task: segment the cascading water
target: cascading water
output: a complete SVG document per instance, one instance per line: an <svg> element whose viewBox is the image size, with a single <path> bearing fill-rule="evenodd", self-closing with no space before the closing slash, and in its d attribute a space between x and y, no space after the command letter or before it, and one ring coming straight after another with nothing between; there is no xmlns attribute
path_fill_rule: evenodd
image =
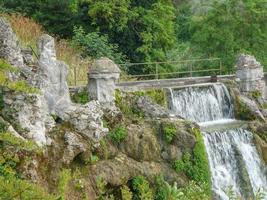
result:
<svg viewBox="0 0 267 200"><path fill-rule="evenodd" d="M230 122L214 128L214 124L218 123L218 120L226 121L234 118L233 109L233 105L231 101L231 97L226 87L222 84L218 83L199 87L197 86L180 89L170 88L170 100L169 105L170 109L185 118L191 120L198 122L202 126L202 130L212 176L214 199L224 200L228 200L227 191L232 190L239 196L246 200L252 199L259 189L261 189L266 192L267 190L267 168L263 163L259 156L253 140L253 134L244 128L238 127L232 128ZM213 125L213 129L209 130L210 125ZM217 127L223 127L224 129L219 128Z"/></svg>
<svg viewBox="0 0 267 200"><path fill-rule="evenodd" d="M192 120L198 122L202 122L218 120L226 118L233 118L233 107L231 101L230 95L226 87L222 84L213 84L209 85L200 87L189 87L181 89L177 89L173 88L170 89L171 100L169 105L171 110L172 110L184 118Z"/></svg>

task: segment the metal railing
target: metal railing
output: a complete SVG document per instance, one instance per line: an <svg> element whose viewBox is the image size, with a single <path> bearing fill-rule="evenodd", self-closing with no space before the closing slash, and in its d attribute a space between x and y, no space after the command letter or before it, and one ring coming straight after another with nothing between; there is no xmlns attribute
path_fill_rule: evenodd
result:
<svg viewBox="0 0 267 200"><path fill-rule="evenodd" d="M156 62L138 63L128 63L120 64L120 66L123 71L121 77L120 82L136 81L140 80L163 79L175 78L188 77L201 76L216 75L220 75L223 73L223 69L222 62L220 58L210 58L208 59L196 59L177 61Z"/></svg>

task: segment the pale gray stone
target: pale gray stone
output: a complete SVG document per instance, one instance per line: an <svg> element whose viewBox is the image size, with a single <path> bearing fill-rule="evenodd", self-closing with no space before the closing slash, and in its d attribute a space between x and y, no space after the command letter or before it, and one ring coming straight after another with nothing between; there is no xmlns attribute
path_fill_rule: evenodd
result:
<svg viewBox="0 0 267 200"><path fill-rule="evenodd" d="M0 58L2 58L9 62L12 65L20 68L24 68L25 67L22 56L21 51L18 40L16 36L13 32L10 24L2 17L0 17Z"/></svg>
<svg viewBox="0 0 267 200"><path fill-rule="evenodd" d="M242 93L246 94L250 92L256 91L260 91L262 93L262 97L266 96L265 95L265 81L262 79L264 78L263 67L255 58L254 56L246 55L243 54L239 56L237 63L237 67L236 76L239 84L239 88Z"/></svg>
<svg viewBox="0 0 267 200"><path fill-rule="evenodd" d="M253 114L259 119L263 119L261 120L265 121L265 119L258 106L256 102L243 95L240 95L239 98L240 103L241 103L247 107L251 112Z"/></svg>
<svg viewBox="0 0 267 200"><path fill-rule="evenodd" d="M64 141L66 145L66 148L64 149L63 158L62 158L64 163L68 165L69 164L70 164L77 155L85 151L86 151L86 147L84 143L82 142L83 140L80 136L74 133L70 132L66 132L64 136Z"/></svg>
<svg viewBox="0 0 267 200"><path fill-rule="evenodd" d="M111 60L107 58L99 58L101 59L95 61L92 66L89 72L88 79L88 90L90 98L90 99L97 100L101 103L107 103L109 104L114 102L115 100L115 96L116 82L118 82L120 74L120 70L118 66Z"/></svg>
<svg viewBox="0 0 267 200"><path fill-rule="evenodd" d="M147 117L156 118L172 118L174 117L181 118L170 111L168 109L161 106L152 101L149 97L145 96L141 96L137 101L136 105Z"/></svg>
<svg viewBox="0 0 267 200"><path fill-rule="evenodd" d="M39 69L38 73L40 73L43 82L41 90L44 92L44 95L48 105L49 111L51 113L55 112L56 109L60 109L61 105L65 106L71 103L69 91L67 81L67 67L65 63L57 60L56 57L56 53L55 49L54 38L48 35L42 35L38 42L38 49L40 56L38 64L39 64Z"/></svg>

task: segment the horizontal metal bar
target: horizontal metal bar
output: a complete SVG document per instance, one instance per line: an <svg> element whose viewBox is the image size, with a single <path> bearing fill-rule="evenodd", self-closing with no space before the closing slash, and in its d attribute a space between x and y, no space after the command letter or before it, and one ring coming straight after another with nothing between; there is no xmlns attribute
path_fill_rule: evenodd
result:
<svg viewBox="0 0 267 200"><path fill-rule="evenodd" d="M126 78L125 77L129 78L140 77L146 77L160 75L167 75L180 74L184 74L192 72L193 73L200 72L215 71L220 71L220 69L209 69L205 70L198 70L188 71L176 72L166 73L152 74L136 75L127 75L122 77Z"/></svg>
<svg viewBox="0 0 267 200"><path fill-rule="evenodd" d="M196 62L199 61L208 61L221 60L221 58L211 58L209 59L196 59L188 60L176 61L172 61L158 62L154 62L138 63L125 63L117 64L121 66L126 66L141 65L146 65L159 64L163 64L178 63Z"/></svg>

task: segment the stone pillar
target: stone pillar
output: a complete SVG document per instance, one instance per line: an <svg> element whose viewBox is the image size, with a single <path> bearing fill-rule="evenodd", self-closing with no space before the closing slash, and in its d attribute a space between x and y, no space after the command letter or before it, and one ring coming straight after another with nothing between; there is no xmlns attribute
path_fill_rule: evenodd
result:
<svg viewBox="0 0 267 200"><path fill-rule="evenodd" d="M263 66L258 62L256 60L254 56L246 55L243 54L239 56L237 63L237 67L236 76L238 80L239 84L239 88L241 92L246 94L250 92L256 91L260 91L262 93L262 97L264 98L265 90L265 83L264 79Z"/></svg>
<svg viewBox="0 0 267 200"><path fill-rule="evenodd" d="M89 72L88 77L88 88L89 96L90 100L97 100L101 103L113 103L115 99L115 93L116 85L115 85L119 78L120 74L120 70L118 66L111 60L107 58L100 58L94 62Z"/></svg>

